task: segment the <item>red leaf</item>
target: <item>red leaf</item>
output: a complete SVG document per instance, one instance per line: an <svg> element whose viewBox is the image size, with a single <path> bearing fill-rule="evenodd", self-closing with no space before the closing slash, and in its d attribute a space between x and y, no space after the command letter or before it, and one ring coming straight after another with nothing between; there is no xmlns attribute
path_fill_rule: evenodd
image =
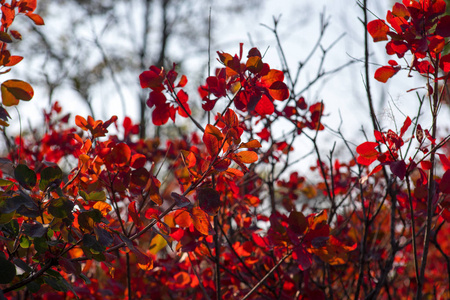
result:
<svg viewBox="0 0 450 300"><path fill-rule="evenodd" d="M445 45L445 39L440 36L433 36L428 38L429 42L429 49L436 54L440 53L443 49Z"/></svg>
<svg viewBox="0 0 450 300"><path fill-rule="evenodd" d="M378 145L378 143L374 142L364 142L363 144L359 145L356 149L357 153L361 155L357 158L358 163L362 165L369 165L374 161L377 159L379 152L375 149Z"/></svg>
<svg viewBox="0 0 450 300"><path fill-rule="evenodd" d="M450 72L450 53L441 57L441 59L439 63L440 68L445 72Z"/></svg>
<svg viewBox="0 0 450 300"><path fill-rule="evenodd" d="M450 162L448 158L443 154L438 154L439 157L445 171L449 170L450 168Z"/></svg>
<svg viewBox="0 0 450 300"><path fill-rule="evenodd" d="M130 160L131 156L131 151L128 145L124 143L118 143L120 144L116 145L108 155L106 159L110 163L114 165L120 166L124 166L128 164Z"/></svg>
<svg viewBox="0 0 450 300"><path fill-rule="evenodd" d="M446 15L441 18L440 19L436 27L436 29L435 33L443 37L450 37L450 15Z"/></svg>
<svg viewBox="0 0 450 300"><path fill-rule="evenodd" d="M15 39L22 40L22 36L18 31L14 30L10 30L10 33Z"/></svg>
<svg viewBox="0 0 450 300"><path fill-rule="evenodd" d="M152 121L154 125L159 126L164 124L167 123L167 122L170 117L170 105L168 104L163 104L165 105L156 106L152 113Z"/></svg>
<svg viewBox="0 0 450 300"><path fill-rule="evenodd" d="M249 50L247 58L248 56L248 58L253 57L257 57L261 58L262 57L260 52L257 48L253 48Z"/></svg>
<svg viewBox="0 0 450 300"><path fill-rule="evenodd" d="M146 103L148 107L152 108L154 106L159 106L165 104L167 99L163 93L156 91L152 91L150 94L148 99Z"/></svg>
<svg viewBox="0 0 450 300"><path fill-rule="evenodd" d="M411 124L411 120L408 116L404 122L403 126L401 128L400 133L400 137L402 137Z"/></svg>
<svg viewBox="0 0 450 300"><path fill-rule="evenodd" d="M133 221L137 226L141 226L142 225L142 221L140 220L138 212L136 208L136 201L132 201L128 206L128 213L131 218Z"/></svg>
<svg viewBox="0 0 450 300"><path fill-rule="evenodd" d="M186 197L177 193L173 192L172 191L171 196L174 200L176 202L177 206L181 208L191 205L191 204L190 200Z"/></svg>
<svg viewBox="0 0 450 300"><path fill-rule="evenodd" d="M268 141L270 136L270 132L266 129L268 128L263 128L261 132L257 133L258 136L263 140Z"/></svg>
<svg viewBox="0 0 450 300"><path fill-rule="evenodd" d="M276 81L270 86L269 90L269 94L276 100L284 100L288 98L289 96L289 91L285 83L281 81Z"/></svg>
<svg viewBox="0 0 450 300"><path fill-rule="evenodd" d="M380 20L373 20L367 24L367 29L369 33L372 37L375 43L376 42L386 40L388 40L387 35L389 31L389 27L386 25L384 21Z"/></svg>
<svg viewBox="0 0 450 300"><path fill-rule="evenodd" d="M208 124L205 129L205 132L203 136L203 141L210 155L214 157L215 156L219 153L220 142L223 138L223 136L219 129L218 129L214 126L210 124Z"/></svg>
<svg viewBox="0 0 450 300"><path fill-rule="evenodd" d="M297 247L293 253L293 258L296 259L297 263L299 263L298 267L299 265L300 270L304 271L310 268L312 264L312 255L308 252L302 247Z"/></svg>
<svg viewBox="0 0 450 300"><path fill-rule="evenodd" d="M396 69L391 66L384 66L377 69L374 76L376 80L377 80L384 83L388 81L387 80L393 76L397 73L399 69Z"/></svg>
<svg viewBox="0 0 450 300"><path fill-rule="evenodd" d="M265 95L264 94L258 102L255 108L255 112L259 114L260 116L271 115L274 111L274 105L270 99Z"/></svg>
<svg viewBox="0 0 450 300"><path fill-rule="evenodd" d="M255 56L253 56L249 58L246 63L246 69L250 72L255 74L261 72L263 65L261 58L262 57Z"/></svg>
<svg viewBox="0 0 450 300"><path fill-rule="evenodd" d="M440 191L446 194L450 194L450 170L447 170L442 177L440 181L439 186Z"/></svg>
<svg viewBox="0 0 450 300"><path fill-rule="evenodd" d="M149 71L144 71L144 72L140 74L139 78L140 80L140 84L142 88L150 88L155 91L160 91L164 90L164 88L162 84L164 77L162 73L163 73L163 71L156 67L152 66Z"/></svg>
<svg viewBox="0 0 450 300"><path fill-rule="evenodd" d="M239 147L240 149L243 148L260 148L262 147L259 141L255 140L250 140L250 141L246 143L242 143Z"/></svg>

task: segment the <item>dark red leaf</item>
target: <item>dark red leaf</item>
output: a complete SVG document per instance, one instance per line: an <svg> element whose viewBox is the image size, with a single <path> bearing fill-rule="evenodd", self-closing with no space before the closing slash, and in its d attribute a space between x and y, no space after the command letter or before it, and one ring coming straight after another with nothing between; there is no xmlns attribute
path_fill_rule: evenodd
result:
<svg viewBox="0 0 450 300"><path fill-rule="evenodd" d="M439 186L440 191L446 194L450 194L450 170L447 170L442 177L440 181Z"/></svg>
<svg viewBox="0 0 450 300"><path fill-rule="evenodd" d="M450 15L446 15L441 18L440 19L436 27L436 29L435 33L443 37L450 37Z"/></svg>
<svg viewBox="0 0 450 300"><path fill-rule="evenodd" d="M197 196L199 203L199 207L205 212L209 215L213 216L217 215L218 212L220 207L220 193L215 190L211 188L201 188L197 189Z"/></svg>
<svg viewBox="0 0 450 300"><path fill-rule="evenodd" d="M404 161L402 160L398 161L395 161L390 163L390 168L392 173L398 177L399 177L400 180L403 180L406 174L406 165Z"/></svg>

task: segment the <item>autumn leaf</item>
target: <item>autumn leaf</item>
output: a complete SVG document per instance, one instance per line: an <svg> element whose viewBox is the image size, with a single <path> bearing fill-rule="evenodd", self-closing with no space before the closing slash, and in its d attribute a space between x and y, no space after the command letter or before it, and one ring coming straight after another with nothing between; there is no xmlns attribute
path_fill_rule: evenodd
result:
<svg viewBox="0 0 450 300"><path fill-rule="evenodd" d="M386 25L384 21L380 20L373 20L367 24L367 29L369 33L372 37L375 43L376 42L386 40L388 40L387 35L389 31L389 27Z"/></svg>
<svg viewBox="0 0 450 300"><path fill-rule="evenodd" d="M269 94L276 100L284 100L288 98L289 96L289 92L288 88L284 82L280 81L275 81L269 88Z"/></svg>
<svg viewBox="0 0 450 300"><path fill-rule="evenodd" d="M359 145L356 149L356 150L359 155L357 159L357 162L362 165L366 165L367 166L377 159L379 152L374 148L378 147L378 143L374 142L364 142L363 144Z"/></svg>
<svg viewBox="0 0 450 300"><path fill-rule="evenodd" d="M202 234L204 235L208 235L209 233L210 225L209 220L205 212L199 208L194 207L192 210L192 218L194 227Z"/></svg>
<svg viewBox="0 0 450 300"><path fill-rule="evenodd" d="M26 82L19 80L12 79L14 80L8 80L2 83L1 85L2 101L3 105L8 106L18 105L20 99L21 100L28 101L32 99L34 94L33 88Z"/></svg>
<svg viewBox="0 0 450 300"><path fill-rule="evenodd" d="M396 74L399 70L399 68L395 68L391 66L384 66L377 69L374 76L376 80L377 80L384 83L388 81L387 80Z"/></svg>
<svg viewBox="0 0 450 300"><path fill-rule="evenodd" d="M215 157L219 152L220 144L223 139L223 135L218 128L210 124L208 124L205 129L205 131L203 137L203 141L209 153L212 157Z"/></svg>
<svg viewBox="0 0 450 300"><path fill-rule="evenodd" d="M220 194L215 190L211 188L201 188L197 189L197 196L199 203L199 207L209 215L213 216L217 214L220 207Z"/></svg>
<svg viewBox="0 0 450 300"><path fill-rule="evenodd" d="M233 156L234 161L239 161L239 162L248 164L256 162L258 159L258 155L253 151L242 151L238 153L235 153Z"/></svg>

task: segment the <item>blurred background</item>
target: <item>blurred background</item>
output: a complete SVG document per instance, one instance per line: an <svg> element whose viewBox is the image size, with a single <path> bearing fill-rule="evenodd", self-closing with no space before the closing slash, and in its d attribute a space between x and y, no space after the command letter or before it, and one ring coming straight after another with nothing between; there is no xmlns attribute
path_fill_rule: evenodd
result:
<svg viewBox="0 0 450 300"><path fill-rule="evenodd" d="M364 29L361 21L363 13L357 1L339 0L330 1L260 0L237 1L227 0L58 0L39 0L37 12L45 19L45 26L36 27L26 17L13 23L22 30L23 40L11 46L12 52L26 58L6 76L29 81L35 89L34 100L20 105L18 111L26 122L22 124L22 130L43 122L43 115L35 113L58 101L66 112L71 112L72 118L77 114L105 120L116 114L121 121L126 115L142 125L141 137L150 137L161 133L150 123L151 111L145 104L149 92L140 88L138 75L152 65L170 68L176 62L178 72L186 75L189 81L187 87L194 116L200 120L203 115L197 89L218 66L216 51L223 51L233 55L239 52L239 43L244 43L244 55L251 47L257 47L264 55L264 61L273 68L295 72L301 64L301 71L295 90L310 103L324 100L326 116L324 122L331 128L340 128L349 140L359 143L365 139L361 132L362 127L371 132L368 109L364 87ZM418 107L417 95L405 91L425 85L421 78L407 78L407 71L401 71L386 84L371 80L376 112L383 126L392 128L393 124L402 124L407 114L413 116ZM385 53L385 42L374 44L370 37L371 75L380 65L386 65L389 58ZM395 1L367 1L370 11L369 20L384 17ZM280 59L281 52L274 34L274 21L277 21L277 33L287 64ZM327 130L320 137L329 142L331 149L334 134ZM18 133L18 124L13 123L7 134ZM183 128L185 123L178 117L177 126ZM13 120L18 112L9 110ZM279 134L283 135L283 125Z"/></svg>

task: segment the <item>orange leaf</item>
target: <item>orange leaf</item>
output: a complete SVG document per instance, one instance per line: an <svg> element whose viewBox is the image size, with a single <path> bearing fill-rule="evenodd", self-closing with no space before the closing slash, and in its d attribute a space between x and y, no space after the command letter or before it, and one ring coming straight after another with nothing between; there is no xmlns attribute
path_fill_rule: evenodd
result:
<svg viewBox="0 0 450 300"><path fill-rule="evenodd" d="M99 210L102 214L104 217L112 210L111 205L103 201L98 201L94 204L93 208Z"/></svg>
<svg viewBox="0 0 450 300"><path fill-rule="evenodd" d="M35 24L36 25L43 25L45 24L44 21L40 15L32 13L27 13L26 16L30 18Z"/></svg>
<svg viewBox="0 0 450 300"><path fill-rule="evenodd" d="M281 83L284 79L284 73L281 71L275 69L271 69L266 76L262 76L261 81L262 85L266 87L270 87L273 83L277 81L281 81Z"/></svg>
<svg viewBox="0 0 450 300"><path fill-rule="evenodd" d="M20 80L16 80L8 80L2 83L1 85L2 101L3 105L8 106L18 105L20 99L21 100L27 101L31 100L34 94L33 88L26 82Z"/></svg>
<svg viewBox="0 0 450 300"><path fill-rule="evenodd" d="M239 148L241 149L242 148L260 148L262 147L259 141L257 140L250 140L250 141L246 143L242 143Z"/></svg>
<svg viewBox="0 0 450 300"><path fill-rule="evenodd" d="M189 227L192 223L193 221L191 216L188 211L183 210L179 210L174 212L174 222L178 225L183 228L185 228Z"/></svg>
<svg viewBox="0 0 450 300"><path fill-rule="evenodd" d="M210 224L207 216L205 212L199 208L194 207L192 210L192 215L194 227L201 233L204 235L208 235L209 233Z"/></svg>
<svg viewBox="0 0 450 300"><path fill-rule="evenodd" d="M242 151L240 152L235 154L233 158L236 160L238 160L243 163L253 163L257 161L258 159L258 155L253 151Z"/></svg>
<svg viewBox="0 0 450 300"><path fill-rule="evenodd" d="M384 83L388 81L387 80L396 74L399 70L399 68L397 68L397 69L391 66L383 66L379 68L378 68L375 73L374 75L375 79L379 81Z"/></svg>
<svg viewBox="0 0 450 300"><path fill-rule="evenodd" d="M13 66L17 64L24 59L22 58L24 57L18 56L11 56L9 62L4 66Z"/></svg>
<svg viewBox="0 0 450 300"><path fill-rule="evenodd" d="M276 81L270 86L269 90L269 94L276 100L284 100L288 98L289 96L289 91L285 83L281 81Z"/></svg>
<svg viewBox="0 0 450 300"><path fill-rule="evenodd" d="M247 61L246 66L247 70L251 72L252 73L258 73L262 71L263 65L261 58L257 56L251 56Z"/></svg>
<svg viewBox="0 0 450 300"><path fill-rule="evenodd" d="M228 168L225 172L230 175L234 177L240 177L244 176L243 172L237 169L233 168Z"/></svg>

